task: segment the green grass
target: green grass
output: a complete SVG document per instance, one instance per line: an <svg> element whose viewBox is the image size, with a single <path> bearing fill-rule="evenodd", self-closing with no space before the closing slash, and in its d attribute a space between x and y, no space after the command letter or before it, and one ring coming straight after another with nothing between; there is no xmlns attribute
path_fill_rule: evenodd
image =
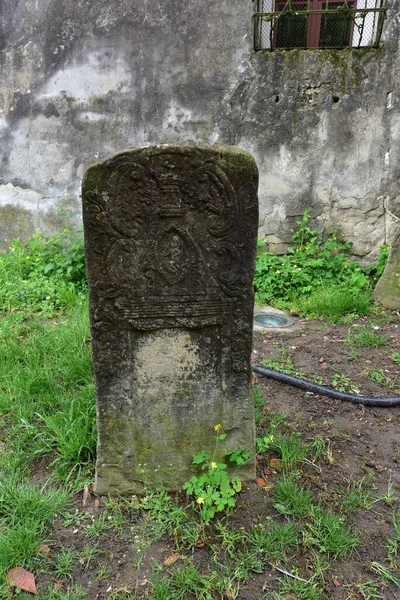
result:
<svg viewBox="0 0 400 600"><path fill-rule="evenodd" d="M283 470L286 472L290 471L305 459L310 451L310 445L302 440L300 434L294 432L290 434L283 434L279 432L274 437L270 447L277 453L282 462Z"/></svg>
<svg viewBox="0 0 400 600"><path fill-rule="evenodd" d="M370 476L366 476L360 480L350 479L347 483L347 487L339 486L336 493L337 503L337 508L341 510L344 513L349 513L358 511L359 509L370 510L373 504L373 490Z"/></svg>
<svg viewBox="0 0 400 600"><path fill-rule="evenodd" d="M311 515L311 520L307 525L308 531L310 535L306 535L305 543L311 546L315 546L320 552L329 553L336 559L355 549L360 545L361 539L359 533L350 529L345 523L345 517L334 514L330 509L325 509L320 505L313 508Z"/></svg>
<svg viewBox="0 0 400 600"><path fill-rule="evenodd" d="M56 514L65 509L71 495L65 489L46 486L39 488L14 476L8 476L3 474L0 481L0 521L4 527L0 535L0 581L3 580L7 571L17 565L20 566L33 567L38 565L42 559L38 550L38 546L46 541L50 527Z"/></svg>
<svg viewBox="0 0 400 600"><path fill-rule="evenodd" d="M296 367L296 366L293 360L292 350L287 347L283 347L271 353L267 360L262 361L261 365L268 368L288 374L303 378L305 377L305 373L304 369Z"/></svg>
<svg viewBox="0 0 400 600"><path fill-rule="evenodd" d="M336 320L348 313L367 314L371 300L372 282L357 262L350 260L348 253L353 244L346 242L340 227L323 238L320 231L310 228L308 224L310 219L309 210L306 210L301 221L296 222L298 226L292 237L293 244L284 256L278 256L259 245L254 282L257 302L283 306L282 303L298 305L309 315L324 315Z"/></svg>
<svg viewBox="0 0 400 600"><path fill-rule="evenodd" d="M275 485L272 492L272 497L276 510L281 513L288 516L303 517L310 513L311 508L313 504L312 493L303 487L298 485L296 479L291 476L283 476Z"/></svg>
<svg viewBox="0 0 400 600"><path fill-rule="evenodd" d="M96 443L96 434L94 422L95 410L95 399L89 339L89 329L86 302L82 302L67 313L45 320L31 318L25 321L15 315L3 316L0 320L0 330L6 333L0 337L0 352L2 356L0 367L0 381L3 391L0 397L0 413L9 430L9 438L16 438L24 454L25 464L45 454L53 455L53 463L60 478L66 478L74 471L81 471L84 467L93 463Z"/></svg>
<svg viewBox="0 0 400 600"><path fill-rule="evenodd" d="M332 323L338 323L346 315L353 315L354 318L366 315L369 313L372 298L371 294L363 290L349 290L344 288L343 285L330 285L330 286L316 289L307 297L298 300L299 311L312 318L319 317L327 317Z"/></svg>
<svg viewBox="0 0 400 600"><path fill-rule="evenodd" d="M294 523L290 522L283 523L267 521L266 523L262 523L254 527L247 539L251 549L263 558L263 560L275 562L284 562L294 551L301 543L301 536L300 531Z"/></svg>
<svg viewBox="0 0 400 600"><path fill-rule="evenodd" d="M400 365L400 352L393 352L391 356L391 357L392 360L395 364Z"/></svg>
<svg viewBox="0 0 400 600"><path fill-rule="evenodd" d="M364 326L357 326L349 330L346 342L350 345L353 345L359 347L379 347L387 344L386 338L382 335L376 333L372 330Z"/></svg>
<svg viewBox="0 0 400 600"><path fill-rule="evenodd" d="M55 559L53 563L52 571L57 578L63 579L72 578L72 571L77 557L72 549L62 547Z"/></svg>
<svg viewBox="0 0 400 600"><path fill-rule="evenodd" d="M92 480L96 447L95 402L87 302L83 296L82 245L78 238L71 254L65 249L66 232L53 241L35 237L28 246L16 243L12 252L0 260L0 289L4 292L0 308L0 428L4 433L0 441L0 599L10 597L3 578L9 569L20 566L65 583L60 591L40 582L37 598L44 600L82 600L91 593L77 586L73 574L84 571L105 584L113 571L101 548L104 536L117 535L134 554L139 582L145 554L150 557L153 543L168 545L168 552L180 552L180 560L169 569L156 562L145 592L150 600L235 599L257 574L275 573L274 589L265 589L265 598L327 599L323 587L332 575L332 562L349 559L363 541L351 523L356 511L369 510L379 504L393 512L393 535L385 540L387 560L370 565L375 580L354 583L352 588L365 598L379 597L380 585L394 584L398 576L397 565L400 541L397 502L391 481L385 494L376 498L368 481L353 481L329 494L312 483L324 465L326 439L320 434L309 440L300 435L288 414L267 412L261 390L252 389L259 436L266 439L260 465L268 465L271 458L280 458L281 469L270 469L268 490L257 489L260 511L257 522L235 527L235 517L247 512L239 495L238 510L220 513L220 518L204 524L189 499L162 491L149 491L144 498L109 498L96 517L69 506L75 493ZM46 562L39 552L40 544L54 542L52 527L56 514L64 527L77 528L86 541L81 551L55 543ZM268 366L302 377L305 372L296 368L290 348L281 348L271 355ZM351 328L349 336L351 347L387 343L373 329ZM286 271L286 281L308 288L311 265L308 261L304 268L297 265L295 273ZM314 235L303 222L297 242L304 256L297 253L296 262L315 260L304 236ZM349 273L364 300L370 296L359 268L346 264L342 273ZM30 475L44 458L49 480L41 484L32 484ZM135 600L138 596L134 589L111 590L107 600ZM338 240L331 239L327 247L316 237L313 242L317 253L328 249L334 259ZM330 271L344 259L332 260L326 255ZM363 314L361 307L344 312L342 303L341 314ZM197 563L198 552L205 554L207 565ZM335 322L339 312L321 312ZM277 273L272 274L277 289L283 284ZM348 385L344 377L337 377L337 385ZM131 522L128 516L140 512L140 518ZM315 298L322 296L322 284ZM394 363L399 353L392 353Z"/></svg>

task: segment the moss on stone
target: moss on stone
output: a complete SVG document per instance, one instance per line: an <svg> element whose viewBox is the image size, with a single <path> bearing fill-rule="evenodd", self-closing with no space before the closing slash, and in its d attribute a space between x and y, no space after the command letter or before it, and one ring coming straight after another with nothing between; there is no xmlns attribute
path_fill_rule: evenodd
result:
<svg viewBox="0 0 400 600"><path fill-rule="evenodd" d="M388 261L386 268L375 289L374 294L374 298L383 305L386 309L396 310L400 310L400 232L399 232L392 246Z"/></svg>
<svg viewBox="0 0 400 600"><path fill-rule="evenodd" d="M34 221L32 212L16 205L8 204L0 207L0 248L5 248L9 246L9 241L16 238L27 240L35 231Z"/></svg>

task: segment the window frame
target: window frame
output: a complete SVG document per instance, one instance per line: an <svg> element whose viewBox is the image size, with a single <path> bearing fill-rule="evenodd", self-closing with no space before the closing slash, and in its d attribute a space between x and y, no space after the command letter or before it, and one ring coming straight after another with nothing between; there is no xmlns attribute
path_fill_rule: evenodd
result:
<svg viewBox="0 0 400 600"><path fill-rule="evenodd" d="M254 51L265 50L271 51L278 50L309 49L337 49L350 48L355 49L370 47L378 47L388 7L388 0L375 0L375 7L364 7L360 6L363 0L270 0L272 11L267 12L262 10L267 0L257 0L256 7L257 12L253 15L254 25ZM337 14L332 5L342 6L347 3L349 9L354 16L350 26L351 28L347 44L327 45L321 43L321 28L324 16ZM304 13L307 20L305 44L292 45L289 40L287 45L277 45L277 38L280 14L287 5L292 11L296 4L303 5L298 14ZM361 15L365 22L365 15L373 17L373 23L370 35L371 43L362 43L367 36L364 32L364 23L358 38L358 44L354 42L355 21ZM270 42L267 47L263 46L263 19L270 22ZM304 10L304 5L308 6Z"/></svg>

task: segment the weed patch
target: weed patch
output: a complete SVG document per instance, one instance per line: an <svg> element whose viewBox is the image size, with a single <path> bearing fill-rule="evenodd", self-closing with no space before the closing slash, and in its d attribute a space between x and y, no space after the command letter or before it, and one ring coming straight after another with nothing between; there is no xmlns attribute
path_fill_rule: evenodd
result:
<svg viewBox="0 0 400 600"><path fill-rule="evenodd" d="M300 298L300 305L304 311L314 314L326 315L336 319L343 311L360 314L366 314L370 301L370 282L368 277L362 270L359 264L349 259L347 254L352 245L344 240L344 236L340 229L332 232L324 239L319 231L309 227L309 211L305 210L302 221L298 221L298 229L293 232L292 245L284 256L278 256L270 252L259 252L256 265L255 282L256 299L259 303L271 303L294 302ZM311 294L311 299L304 299Z"/></svg>

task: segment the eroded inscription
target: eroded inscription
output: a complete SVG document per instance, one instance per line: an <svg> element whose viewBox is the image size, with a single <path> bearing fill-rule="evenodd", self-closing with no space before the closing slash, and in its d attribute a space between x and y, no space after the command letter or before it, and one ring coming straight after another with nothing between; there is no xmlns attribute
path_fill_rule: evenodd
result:
<svg viewBox="0 0 400 600"><path fill-rule="evenodd" d="M237 149L222 147L196 148L152 147L122 153L89 169L84 180L83 199L86 254L89 283L91 322L97 394L99 435L96 485L97 493L134 493L142 491L144 486L162 485L169 489L179 488L190 475L192 455L213 445L213 425L220 422L228 434L223 452L239 448L252 449L254 429L249 387L255 251L258 220L257 169L251 156ZM242 476L252 473L253 466L249 465Z"/></svg>

